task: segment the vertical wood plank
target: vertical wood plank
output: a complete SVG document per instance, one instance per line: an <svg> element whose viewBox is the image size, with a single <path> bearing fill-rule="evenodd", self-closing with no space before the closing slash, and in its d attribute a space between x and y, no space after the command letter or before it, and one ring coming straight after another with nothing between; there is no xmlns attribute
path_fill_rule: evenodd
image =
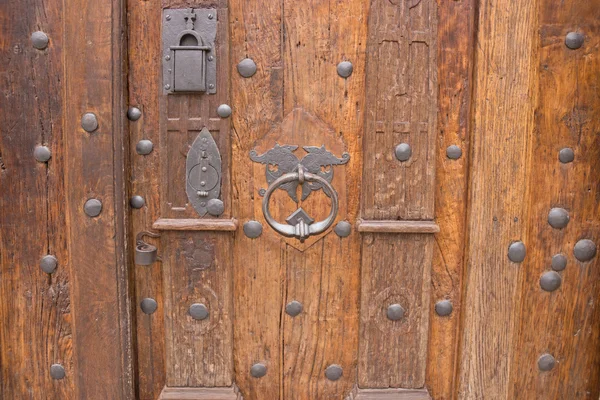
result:
<svg viewBox="0 0 600 400"><path fill-rule="evenodd" d="M469 198L468 249L465 275L464 320L462 327L459 397L464 399L489 398L508 399L510 367L515 350L512 339L520 317L518 306L520 277L528 262L516 265L507 258L508 246L519 239L531 247L526 234L527 208L528 160L534 128L533 124L537 82L537 67L534 55L536 46L537 2L510 2L502 0L494 2L479 2L479 8L472 111L471 158Z"/></svg>
<svg viewBox="0 0 600 400"><path fill-rule="evenodd" d="M559 3L543 0L539 7L539 62L540 67L538 92L539 104L536 111L535 130L531 159L529 238L529 252L526 274L522 284L521 318L518 330L515 334L515 346L518 350L512 360L510 397L534 398L597 399L600 391L600 334L598 328L600 313L597 304L600 300L600 277L598 255L588 262L578 261L573 254L573 248L579 239L589 239L600 245L600 201L598 197L600 190L600 142L598 134L600 130L600 96L597 89L600 85L600 2L596 0L585 2L567 1ZM552 270L552 256L562 253L567 259L566 268L559 272L562 282L560 287L551 293L540 288L540 276ZM568 210L570 218L568 225L560 230L548 224L548 213L554 206ZM572 31L580 32L586 38L581 48L573 50L565 46L565 36ZM539 371L537 360L547 352L556 359L556 365L550 372ZM560 163L558 155L563 148L571 148L575 155L573 163Z"/></svg>
<svg viewBox="0 0 600 400"><path fill-rule="evenodd" d="M427 386L434 399L449 399L453 397L457 365L458 333L461 311L461 301L466 227L471 91L472 86L471 79L473 60L475 13L474 0L440 2L438 6L437 58L439 90L436 148L436 170L435 219L441 230L435 236L435 244L433 253L429 343L427 370ZM438 316L433 306L437 301L450 300L454 311L447 317ZM460 158L452 159L447 156L448 146L458 146L462 153Z"/></svg>
<svg viewBox="0 0 600 400"><path fill-rule="evenodd" d="M17 1L4 3L0 10L0 75L4 89L0 102L0 203L0 371L0 398L22 397L74 399L72 356L69 265L66 241L64 206L62 105L63 89L61 85L63 44L62 2ZM39 268L40 258L50 253L58 258L58 267L52 275L48 275ZM39 29L49 36L49 46L44 51L33 48L30 38L31 34ZM37 163L32 154L37 145L49 146L53 155L48 163ZM55 363L63 365L66 371L66 378L58 382L50 378L50 366Z"/></svg>
<svg viewBox="0 0 600 400"><path fill-rule="evenodd" d="M64 82L65 88L64 109L66 212L71 271L71 310L73 314L74 381L77 398L102 399L124 399L133 397L129 330L130 320L128 298L128 281L123 258L124 250L123 155L123 48L125 44L121 35L124 7L121 1L103 3L67 0L64 5L65 66ZM93 133L84 132L80 124L82 115L88 112L95 113L100 127ZM84 214L84 203L91 198L102 200L102 213L94 219Z"/></svg>

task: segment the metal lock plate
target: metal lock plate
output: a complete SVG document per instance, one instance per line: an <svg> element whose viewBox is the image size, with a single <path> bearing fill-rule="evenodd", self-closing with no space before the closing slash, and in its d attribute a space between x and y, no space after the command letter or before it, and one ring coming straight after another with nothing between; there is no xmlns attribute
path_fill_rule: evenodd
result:
<svg viewBox="0 0 600 400"><path fill-rule="evenodd" d="M200 216L205 216L207 212L214 216L220 215L223 211L223 204L218 199L220 194L221 180L221 157L217 145L208 129L205 127L196 138L188 152L186 163L186 193L191 204Z"/></svg>
<svg viewBox="0 0 600 400"><path fill-rule="evenodd" d="M216 93L216 52L214 46L217 28L217 11L213 9L163 9L163 89L163 94L199 92L212 94Z"/></svg>

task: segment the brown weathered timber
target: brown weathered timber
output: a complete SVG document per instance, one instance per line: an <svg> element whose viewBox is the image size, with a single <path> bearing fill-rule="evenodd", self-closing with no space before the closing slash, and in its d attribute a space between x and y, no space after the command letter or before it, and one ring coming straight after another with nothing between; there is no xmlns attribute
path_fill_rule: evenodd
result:
<svg viewBox="0 0 600 400"><path fill-rule="evenodd" d="M469 189L468 247L465 276L465 290L461 344L461 353L458 397L466 399L492 398L497 399L508 399L510 365L515 352L513 336L520 317L518 309L520 276L529 267L529 258L522 265L511 262L506 255L511 242L521 240L531 249L526 232L527 206L528 161L534 130L535 89L537 85L537 66L534 55L536 45L537 2L509 2L503 0L495 3L480 2L473 83L471 151Z"/></svg>
<svg viewBox="0 0 600 400"><path fill-rule="evenodd" d="M239 394L236 387L226 388L173 388L165 387L160 395L159 400L243 400Z"/></svg>
<svg viewBox="0 0 600 400"><path fill-rule="evenodd" d="M359 220L356 225L359 232L384 233L436 233L440 231L439 226L433 221L396 221L374 220Z"/></svg>
<svg viewBox="0 0 600 400"><path fill-rule="evenodd" d="M457 366L458 332L460 318L466 223L469 150L469 134L471 94L471 78L473 61L475 0L438 2L437 62L439 87L436 153L435 220L440 230L435 236L432 271L431 304L447 299L454 305L451 316L441 317L430 306L430 324L426 384L433 398L443 400L453 399ZM457 160L448 158L446 151L450 145L459 146L463 155Z"/></svg>
<svg viewBox="0 0 600 400"><path fill-rule="evenodd" d="M417 230L435 232L437 227L432 221L434 201L435 136L437 85L436 45L437 37L437 3L430 0L393 2L373 0L370 8L366 91L366 118L364 138L364 176L362 188L362 215L368 222L366 227L379 232L399 232L392 234L363 234L361 285L361 319L358 386L368 388L385 388L389 387L422 388L425 382L429 312L430 273L433 245L433 236L426 234L399 233ZM387 306L398 302L407 312L400 321L389 321L386 316ZM401 162L395 158L395 145L408 142L413 150L409 161ZM389 222L396 219L411 220L430 220L421 222L405 221ZM378 223L371 220L385 220ZM361 224L359 230L366 228Z"/></svg>
<svg viewBox="0 0 600 400"><path fill-rule="evenodd" d="M152 227L157 230L176 230L199 231L235 231L238 226L238 221L234 219L159 219L153 223Z"/></svg>
<svg viewBox="0 0 600 400"><path fill-rule="evenodd" d="M355 394L346 400L427 400L431 399L426 389L357 389Z"/></svg>
<svg viewBox="0 0 600 400"><path fill-rule="evenodd" d="M600 0L584 2L568 1L558 3L542 0L539 7L538 39L539 53L533 62L540 66L534 142L531 147L530 212L527 223L529 240L528 245L527 272L522 283L521 316L514 340L517 351L511 361L509 398L564 399L598 399L600 390L600 309L596 306L600 300L600 287L599 256L588 262L580 262L573 256L573 247L578 240L586 238L600 245L600 179L600 143L598 139L600 128L600 97L597 89L600 84ZM556 254L564 254L567 258L567 267L560 273L562 280L561 286L551 293L540 289L540 276L551 269L551 259ZM569 211L570 221L564 229L553 229L548 222L548 213L552 207L560 207ZM581 49L571 50L565 46L565 36L572 31L578 31L586 37ZM557 362L553 370L548 372L538 371L537 360L544 353L552 354ZM573 162L564 164L559 161L558 154L562 148L572 148L575 154Z"/></svg>
<svg viewBox="0 0 600 400"><path fill-rule="evenodd" d="M65 207L63 136L63 90L61 83L63 72L63 45L62 2L10 1L3 4L0 11L0 76L4 93L0 98L0 360L0 398L7 399L34 398L51 398L74 399L74 371L72 365L72 325L69 294L70 284ZM48 254L56 255L59 266L51 276L39 269L40 258ZM50 40L48 48L43 51L33 47L29 36L37 30L45 31ZM48 163L38 163L32 155L37 145L46 145L52 150L52 157ZM55 363L64 365L67 377L61 381L54 381L50 376L50 366Z"/></svg>

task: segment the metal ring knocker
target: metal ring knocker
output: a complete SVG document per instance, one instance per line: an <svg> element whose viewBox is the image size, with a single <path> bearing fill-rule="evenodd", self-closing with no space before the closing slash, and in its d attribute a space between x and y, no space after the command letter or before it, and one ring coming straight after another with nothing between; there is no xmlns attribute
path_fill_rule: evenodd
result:
<svg viewBox="0 0 600 400"><path fill-rule="evenodd" d="M311 173L305 172L304 167L300 164L297 172L288 173L278 178L269 186L264 195L262 206L263 213L266 221L274 230L286 237L295 237L303 241L311 235L317 235L324 232L332 225L337 215L338 209L338 198L337 193L328 181L320 176ZM323 185L323 190L328 194L332 201L331 211L325 220L313 223L309 225L305 221L301 220L295 225L287 225L277 222L271 215L269 209L270 198L273 192L280 186L293 181L298 181L301 185L305 182L317 182Z"/></svg>

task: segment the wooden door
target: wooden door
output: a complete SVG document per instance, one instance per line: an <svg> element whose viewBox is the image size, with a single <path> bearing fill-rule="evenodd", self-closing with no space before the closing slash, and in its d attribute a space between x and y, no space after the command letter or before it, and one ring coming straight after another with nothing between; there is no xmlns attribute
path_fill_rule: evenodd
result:
<svg viewBox="0 0 600 400"><path fill-rule="evenodd" d="M0 302L0 399L272 400L511 399L596 399L600 396L599 271L597 248L600 238L600 2L479 0L138 0L95 2L69 0L15 1L0 3Z"/></svg>

